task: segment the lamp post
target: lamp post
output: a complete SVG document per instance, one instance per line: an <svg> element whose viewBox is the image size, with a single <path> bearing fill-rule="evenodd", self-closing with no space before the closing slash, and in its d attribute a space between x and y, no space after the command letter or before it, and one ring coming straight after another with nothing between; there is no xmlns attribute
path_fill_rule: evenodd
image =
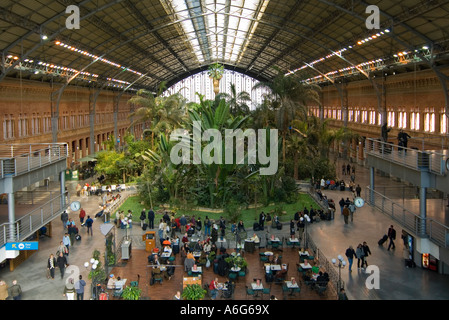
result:
<svg viewBox="0 0 449 320"><path fill-rule="evenodd" d="M341 269L345 267L346 266L346 262L341 255L338 255L336 260L334 257L331 261L332 261L333 265L339 269L339 277L337 285L337 294L339 293L341 288L342 288L341 282Z"/></svg>
<svg viewBox="0 0 449 320"><path fill-rule="evenodd" d="M309 222L310 224L310 218L306 213L303 218L302 216L300 219L301 222L304 222L304 240L305 248L308 248L307 239L307 226Z"/></svg>

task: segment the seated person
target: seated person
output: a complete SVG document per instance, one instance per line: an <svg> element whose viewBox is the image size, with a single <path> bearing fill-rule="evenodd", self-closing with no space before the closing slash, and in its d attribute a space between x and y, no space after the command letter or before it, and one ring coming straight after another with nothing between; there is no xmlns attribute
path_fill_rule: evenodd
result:
<svg viewBox="0 0 449 320"><path fill-rule="evenodd" d="M161 264L159 258L159 257L156 253L154 256L153 254L153 259L152 264L155 266L160 266Z"/></svg>
<svg viewBox="0 0 449 320"><path fill-rule="evenodd" d="M324 275L322 271L320 271L318 277L316 278L317 284L322 285L326 285L328 281L328 280Z"/></svg>
<svg viewBox="0 0 449 320"><path fill-rule="evenodd" d="M117 279L115 278L114 274L111 274L108 281L107 285L107 289L112 289L112 290L116 288L115 284L116 284Z"/></svg>
<svg viewBox="0 0 449 320"><path fill-rule="evenodd" d="M252 237L250 239L256 244L260 243L260 240L258 236L256 236L258 235L254 233Z"/></svg>
<svg viewBox="0 0 449 320"><path fill-rule="evenodd" d="M276 254L271 261L271 263L277 265L281 265L281 263L282 265L281 260L278 254Z"/></svg>
<svg viewBox="0 0 449 320"><path fill-rule="evenodd" d="M196 252L201 252L203 249L202 244L200 240L198 240L195 244L193 248L193 251Z"/></svg>
<svg viewBox="0 0 449 320"><path fill-rule="evenodd" d="M115 283L115 290L118 290L119 292L123 291L124 281L120 279L122 278L118 277L117 276L117 281Z"/></svg>
<svg viewBox="0 0 449 320"><path fill-rule="evenodd" d="M171 261L168 261L167 264L166 268L165 277L166 278L170 280L173 275L174 275L175 271L175 267L173 266Z"/></svg>
<svg viewBox="0 0 449 320"><path fill-rule="evenodd" d="M183 244L185 244L189 242L188 235L186 232L182 238L182 240L181 240Z"/></svg>
<svg viewBox="0 0 449 320"><path fill-rule="evenodd" d="M285 279L287 275L287 269L282 269L276 273L274 277L275 282L276 281L280 281L285 280Z"/></svg>

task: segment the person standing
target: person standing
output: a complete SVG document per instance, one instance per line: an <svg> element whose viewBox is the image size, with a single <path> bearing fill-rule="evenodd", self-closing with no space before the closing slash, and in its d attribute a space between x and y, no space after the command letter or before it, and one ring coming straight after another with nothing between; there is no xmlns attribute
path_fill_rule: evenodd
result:
<svg viewBox="0 0 449 320"><path fill-rule="evenodd" d="M211 221L207 215L205 218L204 224L205 230L204 228L205 232L204 235L207 237L211 235L211 225L212 225Z"/></svg>
<svg viewBox="0 0 449 320"><path fill-rule="evenodd" d="M143 225L145 222L146 217L146 213L145 208L143 208L140 215L141 227L143 227Z"/></svg>
<svg viewBox="0 0 449 320"><path fill-rule="evenodd" d="M21 300L22 291L21 287L17 282L17 280L13 280L12 285L9 289L9 295L15 300Z"/></svg>
<svg viewBox="0 0 449 320"><path fill-rule="evenodd" d="M9 296L8 289L9 288L5 281L1 280L0 281L0 300L6 300L8 297Z"/></svg>
<svg viewBox="0 0 449 320"><path fill-rule="evenodd" d="M185 215L182 215L180 219L181 233L185 233L186 231L187 221L187 217L186 219Z"/></svg>
<svg viewBox="0 0 449 320"><path fill-rule="evenodd" d="M264 230L265 217L266 217L264 212L262 211L259 216L259 224L260 230Z"/></svg>
<svg viewBox="0 0 449 320"><path fill-rule="evenodd" d="M59 267L61 275L61 279L63 279L65 271L65 267L67 266L67 262L66 258L62 252L60 252L58 257L56 261L56 265Z"/></svg>
<svg viewBox="0 0 449 320"><path fill-rule="evenodd" d="M368 268L367 257L372 254L371 253L369 246L368 246L366 241L364 241L362 246L364 254L362 264L362 269L365 265L365 269L367 266Z"/></svg>
<svg viewBox="0 0 449 320"><path fill-rule="evenodd" d="M85 215L86 217L86 213L84 209L85 208L81 208L80 210L79 217L81 226L83 226Z"/></svg>
<svg viewBox="0 0 449 320"><path fill-rule="evenodd" d="M75 283L75 287L77 300L84 300L84 287L86 286L86 282L82 279L82 275L79 275L79 280Z"/></svg>
<svg viewBox="0 0 449 320"><path fill-rule="evenodd" d="M86 220L85 224L87 228L87 234L91 234L92 237L93 235L92 226L93 222L92 218L89 216L87 216L87 220Z"/></svg>
<svg viewBox="0 0 449 320"><path fill-rule="evenodd" d="M48 260L47 261L47 268L49 271L49 277L52 279L54 279L55 275L56 259L53 254L50 254L50 256Z"/></svg>
<svg viewBox="0 0 449 320"><path fill-rule="evenodd" d="M388 247L388 249L389 251L392 246L394 250L395 248L394 240L396 239L396 231L393 226L392 224L388 230L388 231L387 235L390 241Z"/></svg>
<svg viewBox="0 0 449 320"><path fill-rule="evenodd" d="M349 163L348 162L346 169L348 170L346 172L348 176L349 175L351 174L351 167Z"/></svg>
<svg viewBox="0 0 449 320"><path fill-rule="evenodd" d="M356 190L356 194L358 198L359 197L361 196L361 190L362 190L359 184L358 184L355 190Z"/></svg>
<svg viewBox="0 0 449 320"><path fill-rule="evenodd" d="M173 298L173 300L182 300L182 297L180 291L177 291Z"/></svg>
<svg viewBox="0 0 449 320"><path fill-rule="evenodd" d="M68 300L75 300L75 288L73 278L69 278L64 288L64 290L63 297L64 295L67 299Z"/></svg>
<svg viewBox="0 0 449 320"><path fill-rule="evenodd" d="M340 292L338 296L338 300L348 300L348 298L343 287L342 289L341 287Z"/></svg>
<svg viewBox="0 0 449 320"><path fill-rule="evenodd" d="M352 268L353 262L354 257L356 257L356 253L352 246L352 245L348 247L345 253L346 256L348 260L349 264L349 272L352 272Z"/></svg>
<svg viewBox="0 0 449 320"><path fill-rule="evenodd" d="M147 226L151 229L154 229L154 224L155 214L152 208L150 208L150 210L148 212L148 218L149 226Z"/></svg>

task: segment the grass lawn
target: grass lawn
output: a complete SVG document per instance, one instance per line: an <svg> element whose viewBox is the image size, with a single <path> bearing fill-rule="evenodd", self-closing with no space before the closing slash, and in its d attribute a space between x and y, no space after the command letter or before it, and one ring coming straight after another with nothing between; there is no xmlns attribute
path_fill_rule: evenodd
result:
<svg viewBox="0 0 449 320"><path fill-rule="evenodd" d="M316 209L320 208L318 204L307 194L303 193L299 193L298 202L290 204L283 204L283 210L287 213L279 217L282 222L287 222L293 219L294 213L298 211L302 211L306 206L309 210L310 206ZM256 220L258 221L260 212L264 211L266 213L273 211L277 205L269 205L271 206L258 207L257 210L253 208L242 210L240 218L243 220L245 226L251 227ZM140 213L144 207L140 202L139 196L131 196L122 205L119 209L127 213L130 209L133 214L133 221L139 221ZM175 216L180 216L183 214L191 216L191 215L200 216L204 222L205 215L216 221L225 214L223 213L179 209ZM161 217L157 216L155 220L155 224L158 224ZM160 208L157 206L154 209L155 212ZM149 207L145 207L146 211L148 211ZM224 216L225 220L228 217Z"/></svg>

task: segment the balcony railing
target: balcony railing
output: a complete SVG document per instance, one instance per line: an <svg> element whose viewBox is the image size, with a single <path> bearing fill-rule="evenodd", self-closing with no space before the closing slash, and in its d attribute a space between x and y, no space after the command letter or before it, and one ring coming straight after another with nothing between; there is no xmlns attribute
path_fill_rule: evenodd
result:
<svg viewBox="0 0 449 320"><path fill-rule="evenodd" d="M0 178L8 176L16 176L50 164L68 158L68 145L65 143L50 143L48 144L10 144L6 145L4 144L0 145Z"/></svg>
<svg viewBox="0 0 449 320"><path fill-rule="evenodd" d="M8 241L21 241L32 235L35 232L59 215L62 211L67 209L69 203L68 192L56 196L34 209L24 216L17 220L14 224L13 234L9 223L0 224L0 249ZM64 197L64 202L62 201L62 197Z"/></svg>
<svg viewBox="0 0 449 320"><path fill-rule="evenodd" d="M419 150L412 148L406 148L376 139L368 138L365 144L365 154L380 158L418 171L427 171L439 175L445 175L445 167L447 155L441 152L437 152L428 150Z"/></svg>
<svg viewBox="0 0 449 320"><path fill-rule="evenodd" d="M412 212L403 206L397 203L391 199L367 186L365 193L365 198L367 203L375 207L392 218L402 226L410 231L420 237L427 237L436 244L443 247L449 247L449 227L431 218L424 218L417 214Z"/></svg>

